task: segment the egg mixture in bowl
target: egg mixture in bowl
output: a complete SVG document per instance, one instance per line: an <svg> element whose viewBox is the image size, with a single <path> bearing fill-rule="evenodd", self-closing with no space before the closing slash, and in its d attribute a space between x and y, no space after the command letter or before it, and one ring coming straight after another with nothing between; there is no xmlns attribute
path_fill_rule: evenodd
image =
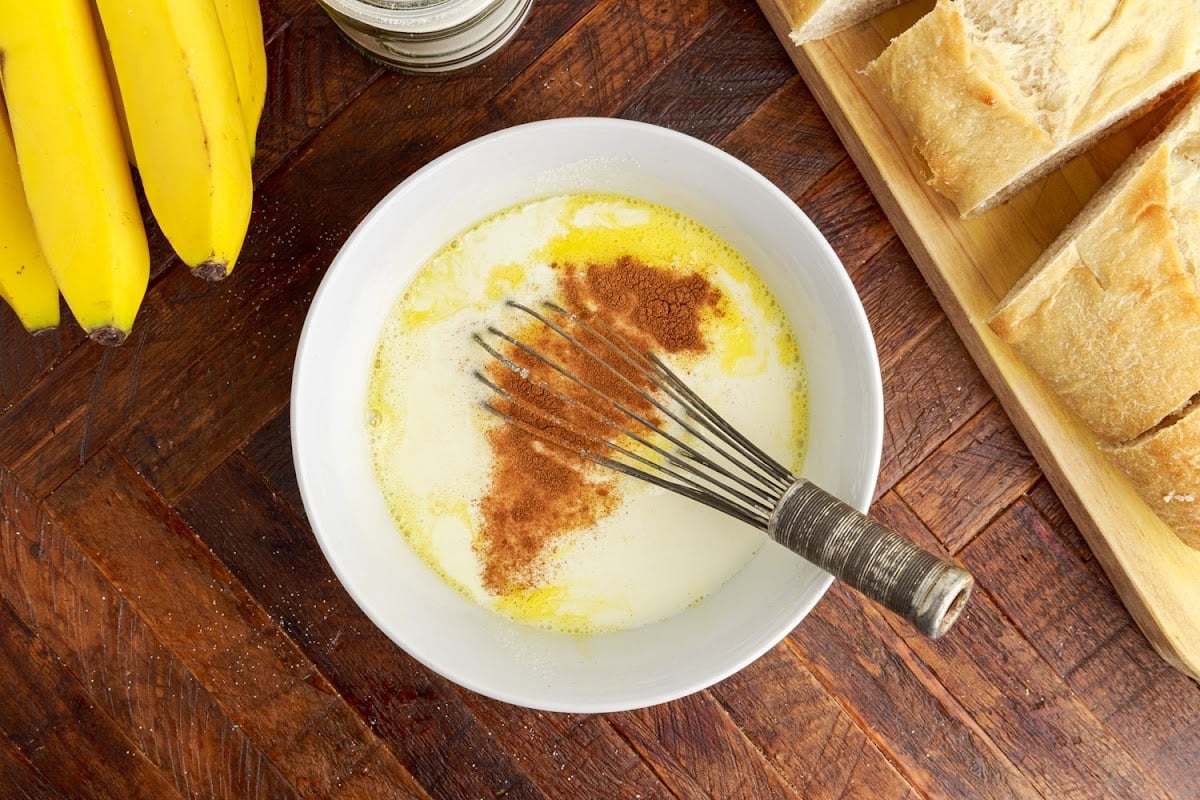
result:
<svg viewBox="0 0 1200 800"><path fill-rule="evenodd" d="M636 627L675 614L710 594L743 567L765 540L764 534L689 499L532 441L530 435L482 410L474 369L488 358L471 336L493 324L538 326L503 305L507 298L534 304L547 299L597 313L642 333L650 350L664 358L739 429L761 443L779 461L798 469L806 436L807 394L800 349L777 302L746 260L715 233L670 208L616 195L564 194L505 209L448 243L419 271L386 320L370 379L367 414L373 467L396 525L423 560L463 595L513 619L565 632L587 634ZM494 363L495 380L504 381L505 366Z"/></svg>

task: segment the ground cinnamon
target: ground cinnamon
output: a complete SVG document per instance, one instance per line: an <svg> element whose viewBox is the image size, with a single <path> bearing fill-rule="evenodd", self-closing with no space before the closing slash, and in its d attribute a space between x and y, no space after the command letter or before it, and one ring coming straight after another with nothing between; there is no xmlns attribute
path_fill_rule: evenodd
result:
<svg viewBox="0 0 1200 800"><path fill-rule="evenodd" d="M496 363L489 367L489 378L506 391L537 406L544 413L534 414L510 404L501 410L518 417L525 424L544 430L563 446L549 444L512 425L498 425L487 434L493 457L491 485L482 502L483 525L477 546L483 565L483 583L488 590L501 595L539 585L539 557L559 536L588 527L613 511L620 502L616 477L577 454L589 437L611 439L615 434L601 419L563 401L544 388L544 384L573 393L576 389L533 359L512 348L506 355L531 371L532 381ZM718 314L722 294L704 276L656 267L627 256L609 264L557 265L563 302L568 308L589 313L617 330L641 350L669 354L704 352L708 348L701 327L706 314ZM657 410L626 383L539 324L531 321L516 337L558 361L596 387L654 422ZM631 373L625 376L647 392L654 387Z"/></svg>

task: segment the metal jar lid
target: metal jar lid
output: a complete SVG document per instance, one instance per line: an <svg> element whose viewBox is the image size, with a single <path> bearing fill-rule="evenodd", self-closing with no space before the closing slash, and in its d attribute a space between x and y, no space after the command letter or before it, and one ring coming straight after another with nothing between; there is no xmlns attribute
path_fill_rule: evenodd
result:
<svg viewBox="0 0 1200 800"><path fill-rule="evenodd" d="M388 67L410 72L438 72L454 70L475 64L496 52L516 33L529 13L533 0L318 0L348 39L368 56Z"/></svg>

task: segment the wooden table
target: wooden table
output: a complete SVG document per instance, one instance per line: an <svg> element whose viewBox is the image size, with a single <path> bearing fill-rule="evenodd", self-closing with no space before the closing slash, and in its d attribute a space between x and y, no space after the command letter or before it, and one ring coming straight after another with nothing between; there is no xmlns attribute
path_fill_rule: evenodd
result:
<svg viewBox="0 0 1200 800"><path fill-rule="evenodd" d="M0 318L0 797L224 798L385 797L1194 798L1200 796L1200 686L1163 662L1150 648L997 402L753 0L539 0L519 37L484 66L447 77L414 77L381 70L354 52L311 0L264 0L271 84L258 146L256 210L241 265L227 282L209 286L188 274L153 231L155 275L134 332L120 349L103 350L67 324L48 338L30 339L6 310ZM980 586L955 630L934 643L837 585L783 642L741 673L686 699L635 712L580 717L528 711L472 694L425 670L373 627L330 573L306 521L291 462L288 394L299 329L323 272L352 228L396 183L438 154L481 134L513 124L568 115L616 116L655 123L694 135L745 160L787 192L828 236L861 293L879 347L886 401L886 436L874 516L971 568Z"/></svg>

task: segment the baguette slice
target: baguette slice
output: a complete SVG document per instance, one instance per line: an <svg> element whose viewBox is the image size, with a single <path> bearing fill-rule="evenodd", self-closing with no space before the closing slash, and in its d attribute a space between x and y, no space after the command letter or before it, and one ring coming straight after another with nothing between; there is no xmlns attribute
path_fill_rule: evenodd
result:
<svg viewBox="0 0 1200 800"><path fill-rule="evenodd" d="M1130 443L1101 448L1125 475L1140 496L1185 545L1200 550L1200 404L1193 404L1186 412Z"/></svg>
<svg viewBox="0 0 1200 800"><path fill-rule="evenodd" d="M1200 389L1200 291L1195 270L1200 228L1200 94L1179 113L1159 136L1133 154L998 305L988 320L991 329L1015 350L1101 439L1113 445L1133 440L1185 407Z"/></svg>
<svg viewBox="0 0 1200 800"><path fill-rule="evenodd" d="M1200 273L1200 87L1196 87L1190 99L1159 135L1132 155L994 310L987 323L1028 363L1100 439L1100 445L1143 498L1187 545L1200 548Z"/></svg>
<svg viewBox="0 0 1200 800"><path fill-rule="evenodd" d="M825 37L866 20L900 4L903 0L780 0L782 9L793 27L788 37L798 45Z"/></svg>
<svg viewBox="0 0 1200 800"><path fill-rule="evenodd" d="M972 216L998 205L1152 105L1162 94L1200 69L1200 0L939 0L933 10L897 38L864 70L900 120L928 171L930 185L954 203L962 217Z"/></svg>

